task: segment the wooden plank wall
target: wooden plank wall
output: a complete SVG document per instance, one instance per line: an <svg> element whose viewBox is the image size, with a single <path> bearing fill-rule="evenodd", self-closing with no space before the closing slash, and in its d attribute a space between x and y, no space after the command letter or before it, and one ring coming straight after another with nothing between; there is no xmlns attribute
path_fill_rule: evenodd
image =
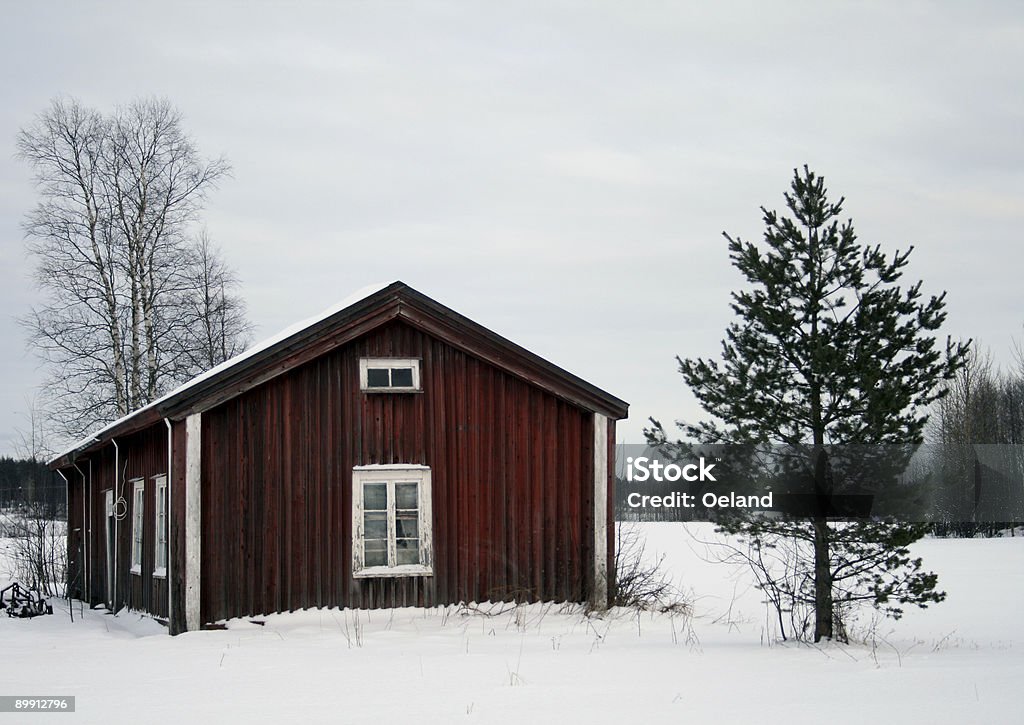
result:
<svg viewBox="0 0 1024 725"><path fill-rule="evenodd" d="M167 617L167 585L165 579L153 576L155 529L155 484L151 478L167 472L167 437L165 425L161 424L116 441L120 452L117 458L117 488L113 498L123 497L126 503L125 516L117 522L116 533L117 562L115 610L125 606L161 617ZM115 487L115 457L113 445L109 444L77 462L81 472L72 467L61 471L70 480L69 550L80 552L84 538L88 557L88 592L83 592L89 605L105 603L108 596L105 491ZM146 480L144 497L143 560L140 575L131 574L132 480L140 477ZM69 576L85 585L85 562L76 557L75 565ZM85 516L87 524L83 526L82 498L83 488L87 497Z"/></svg>
<svg viewBox="0 0 1024 725"><path fill-rule="evenodd" d="M203 521L202 620L209 622L229 617L324 606L383 607L505 599L584 601L592 585L593 528L592 415L398 320L203 414ZM355 579L351 575L351 469L357 464L420 463L432 467L434 577ZM358 358L365 356L420 357L424 392L405 394L364 394L359 391Z"/></svg>

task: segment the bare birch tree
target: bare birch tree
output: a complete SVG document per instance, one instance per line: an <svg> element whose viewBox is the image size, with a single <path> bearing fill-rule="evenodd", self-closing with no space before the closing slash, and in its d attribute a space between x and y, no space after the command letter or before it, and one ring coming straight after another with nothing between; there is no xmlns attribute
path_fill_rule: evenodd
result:
<svg viewBox="0 0 1024 725"><path fill-rule="evenodd" d="M204 159L184 129L180 113L165 99L141 99L105 115L72 99L58 99L17 137L19 156L31 165L41 201L26 217L24 227L44 301L22 320L35 349L49 365L48 400L56 425L67 435L76 435L146 404L173 386L221 360L182 348L203 336L178 329L185 323L202 326L188 308L203 291L196 287L195 260L208 252L216 258L205 263L228 270L215 251L199 252L192 232L209 194L230 171L225 159ZM244 306L237 304L241 318L225 351L245 342Z"/></svg>
<svg viewBox="0 0 1024 725"><path fill-rule="evenodd" d="M175 331L183 337L174 346L182 352L175 363L183 368L177 376L188 376L208 369L243 352L251 340L252 326L247 319L245 302L238 292L239 282L234 272L225 262L222 255L204 229L197 237L190 250L188 262L183 269L183 295L172 308L178 319L176 325L166 324L166 329Z"/></svg>
<svg viewBox="0 0 1024 725"><path fill-rule="evenodd" d="M15 427L16 438L14 442L14 447L16 455L25 461L42 462L48 459L53 453L48 427L50 423L50 418L42 395L37 391L33 395L25 395L25 411L22 415L24 425L19 425Z"/></svg>

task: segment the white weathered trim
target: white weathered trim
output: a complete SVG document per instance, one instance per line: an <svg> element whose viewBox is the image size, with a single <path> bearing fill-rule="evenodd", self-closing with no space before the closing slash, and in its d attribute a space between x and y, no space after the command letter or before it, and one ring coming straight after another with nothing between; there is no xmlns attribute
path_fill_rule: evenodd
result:
<svg viewBox="0 0 1024 725"><path fill-rule="evenodd" d="M609 476L608 457L608 417L594 412L593 417L594 440L593 445L594 499L594 559L593 563L594 587L591 597L591 605L598 609L605 609L608 603L607 504L607 489Z"/></svg>
<svg viewBox="0 0 1024 725"><path fill-rule="evenodd" d="M165 473L152 477L154 484L154 508L153 517L154 525L153 532L153 577L158 578L167 578L167 562L169 558L169 504L165 497L168 490L168 479ZM165 544L167 551L164 566L159 566L158 557L160 546L161 527L160 522L160 504L161 490L165 491L164 532Z"/></svg>
<svg viewBox="0 0 1024 725"><path fill-rule="evenodd" d="M353 467L353 471L396 471L405 470L428 471L430 470L429 466L413 464L370 464L366 465L358 465ZM370 480L367 477L363 480Z"/></svg>
<svg viewBox="0 0 1024 725"><path fill-rule="evenodd" d="M167 586L167 608L169 629L174 632L174 588L173 584L174 580L171 563L174 551L171 541L171 533L172 529L171 522L173 508L172 499L173 462L174 458L173 437L173 427L170 419L164 418L167 434L167 545L168 549Z"/></svg>
<svg viewBox="0 0 1024 725"><path fill-rule="evenodd" d="M422 390L420 371L420 358L378 357L364 358L359 359L360 387L362 392L379 392L383 393L392 392L418 392ZM412 374L412 386L404 386L370 387L368 383L368 369L380 369L403 368L411 368Z"/></svg>
<svg viewBox="0 0 1024 725"><path fill-rule="evenodd" d="M145 482L143 478L131 479L132 487L132 514L130 561L130 572L135 575L141 575L144 552L144 518Z"/></svg>
<svg viewBox="0 0 1024 725"><path fill-rule="evenodd" d="M353 484L352 507L352 577L357 578L417 576L432 576L432 523L431 472L428 466L413 464L380 464L354 467L352 475ZM417 483L420 563L416 564L366 567L364 555L363 516L363 485L368 482L387 483L388 511L388 557L393 563L396 559L395 540L395 483Z"/></svg>
<svg viewBox="0 0 1024 725"><path fill-rule="evenodd" d="M114 515L114 492L112 488L104 490L104 527L103 531L104 537L103 547L105 558L106 600L111 613L114 609L114 586L116 566L115 562L116 538L114 548L110 544L112 535L116 536L116 519Z"/></svg>
<svg viewBox="0 0 1024 725"><path fill-rule="evenodd" d="M119 447L115 438L110 439L115 452L114 459L114 476L113 501L110 512L113 516L113 523L114 541L112 559L113 564L112 575L112 592L110 600L111 604L110 611L118 612L117 583L119 568L119 523L124 513L118 514L117 505L124 502L122 486L123 482L119 481L120 466Z"/></svg>
<svg viewBox="0 0 1024 725"><path fill-rule="evenodd" d="M401 565L393 567L382 566L368 567L353 572L353 578L374 578L397 577L424 576L432 576L433 574L431 567L421 565Z"/></svg>
<svg viewBox="0 0 1024 725"><path fill-rule="evenodd" d="M191 631L200 629L201 545L201 444L202 440L201 421L201 413L195 413L186 418L185 507L185 629Z"/></svg>

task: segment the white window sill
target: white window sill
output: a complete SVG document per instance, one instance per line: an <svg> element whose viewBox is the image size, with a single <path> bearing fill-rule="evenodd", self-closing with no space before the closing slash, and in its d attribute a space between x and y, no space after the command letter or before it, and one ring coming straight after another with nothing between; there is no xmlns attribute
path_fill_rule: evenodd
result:
<svg viewBox="0 0 1024 725"><path fill-rule="evenodd" d="M167 572L166 568L159 568L154 570L152 574L154 578L158 578L165 579L167 576Z"/></svg>
<svg viewBox="0 0 1024 725"><path fill-rule="evenodd" d="M423 392L422 388L398 387L375 387L371 388L361 388L361 392L366 393L421 393Z"/></svg>
<svg viewBox="0 0 1024 725"><path fill-rule="evenodd" d="M132 566L130 570L130 573L134 575L141 576L141 566Z"/></svg>
<svg viewBox="0 0 1024 725"><path fill-rule="evenodd" d="M401 577L412 576L432 576L433 572L431 567L422 565L401 565L396 567L378 566L364 568L353 573L353 578Z"/></svg>
<svg viewBox="0 0 1024 725"><path fill-rule="evenodd" d="M376 464L358 465L353 467L353 471L404 471L408 470L423 471L430 471L429 467L425 465L415 464L406 464ZM372 482L372 478L367 480Z"/></svg>

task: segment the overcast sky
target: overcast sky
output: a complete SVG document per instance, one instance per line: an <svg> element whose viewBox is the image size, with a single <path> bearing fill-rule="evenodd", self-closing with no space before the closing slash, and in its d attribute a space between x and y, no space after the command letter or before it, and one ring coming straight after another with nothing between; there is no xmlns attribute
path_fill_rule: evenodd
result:
<svg viewBox="0 0 1024 725"><path fill-rule="evenodd" d="M843 197L861 239L893 250L915 245L908 274L932 293L948 290L948 335L981 338L1001 363L1011 362L1012 339L1024 339L1020 286L1024 221L1024 5L1018 2L715 2L421 2L229 3L4 2L0 32L2 103L0 107L0 454L7 454L40 374L15 320L37 300L20 225L36 199L28 167L14 158L16 133L61 93L105 111L140 96L163 95L178 107L204 155L228 157L235 171L208 202L205 225L239 275L260 339L376 281L402 281L631 403L630 419L619 425L619 440L639 443L647 417L696 419L700 414L676 370L674 356L714 356L729 318L728 294L742 282L729 264L722 230L754 240L762 235L760 205L779 209L794 167L806 164L824 176L833 195Z"/></svg>

